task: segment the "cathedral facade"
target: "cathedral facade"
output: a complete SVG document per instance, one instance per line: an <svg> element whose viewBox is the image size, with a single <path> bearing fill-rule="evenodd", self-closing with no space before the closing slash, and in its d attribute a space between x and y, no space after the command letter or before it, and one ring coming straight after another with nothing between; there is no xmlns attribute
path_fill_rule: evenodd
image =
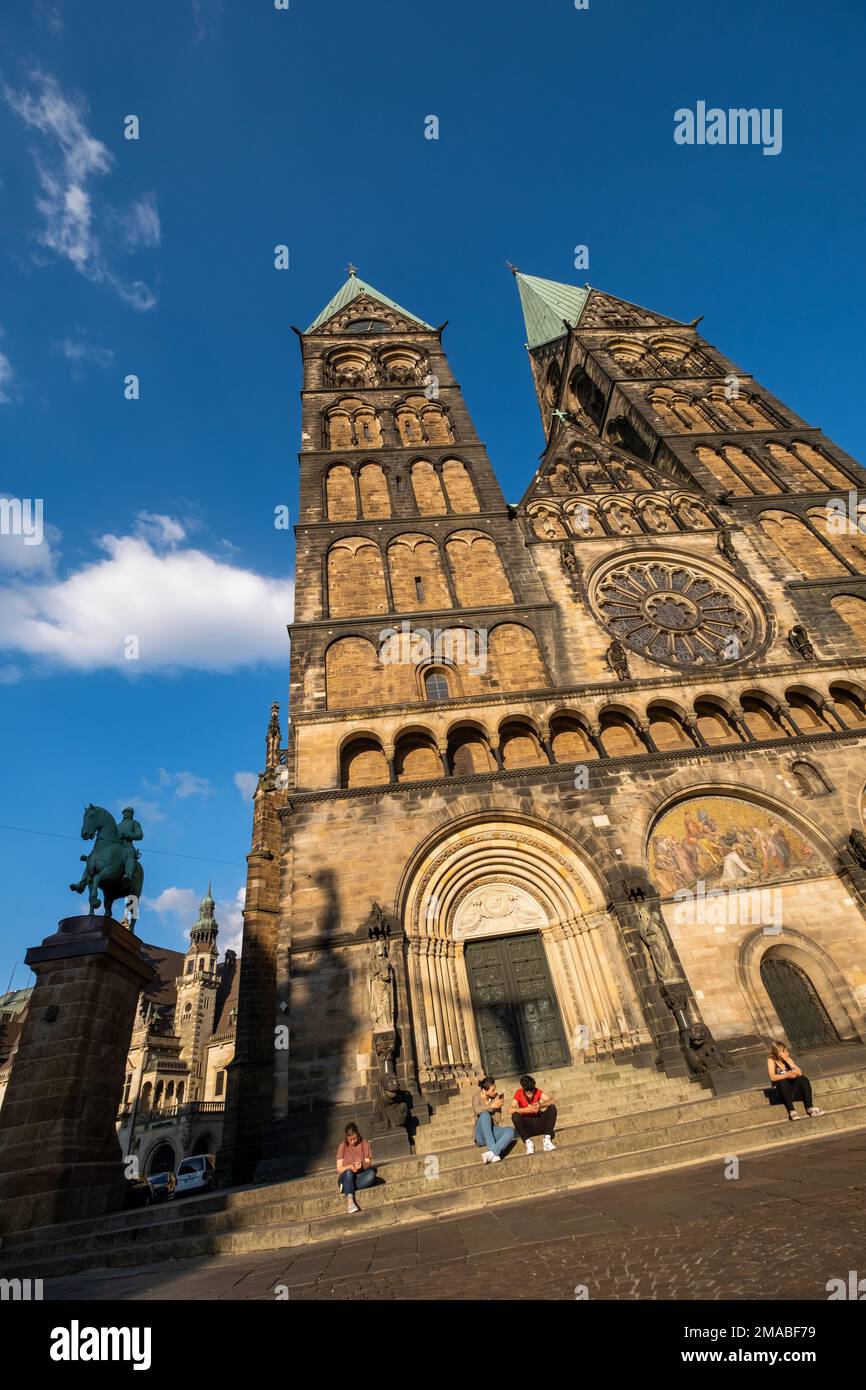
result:
<svg viewBox="0 0 866 1390"><path fill-rule="evenodd" d="M229 1066L221 1176L239 1182L317 1161L347 1119L375 1119L388 1076L421 1113L452 1101L475 1078L590 1066L599 1059L715 1085L753 1078L769 1038L785 1038L798 1052L866 1043L866 846L862 821L866 756L866 542L856 514L861 467L688 325L595 290L515 273L546 444L520 504L507 505L444 353L441 332L352 275L299 339L303 371L300 506L287 735L274 707L254 807L234 1061Z"/></svg>

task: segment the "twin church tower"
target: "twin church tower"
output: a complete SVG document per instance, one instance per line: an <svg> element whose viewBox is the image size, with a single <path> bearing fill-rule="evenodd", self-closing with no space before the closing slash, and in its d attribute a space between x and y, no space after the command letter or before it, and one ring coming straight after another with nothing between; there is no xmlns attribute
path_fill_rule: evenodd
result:
<svg viewBox="0 0 866 1390"><path fill-rule="evenodd" d="M678 1077L712 1071L695 1063L708 1040L745 1074L770 1035L804 1048L866 1041L866 850L861 818L866 759L866 537L841 515L865 476L857 464L686 324L602 292L515 273L546 446L521 502L507 506L442 348L442 333L352 274L299 339L303 369L300 507L287 738L274 707L254 806L235 1056L230 1068L222 1170L234 1182L317 1162L343 1123L372 1114L390 1072L417 1107L448 1105L474 1077L591 1066L597 1058ZM371 1008L374 952L390 964L390 1043L382 1045L381 992Z"/></svg>

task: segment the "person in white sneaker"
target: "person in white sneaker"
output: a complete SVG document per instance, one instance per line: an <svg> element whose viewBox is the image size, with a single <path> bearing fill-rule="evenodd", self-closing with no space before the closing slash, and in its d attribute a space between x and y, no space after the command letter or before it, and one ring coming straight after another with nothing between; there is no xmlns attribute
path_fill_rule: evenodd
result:
<svg viewBox="0 0 866 1390"><path fill-rule="evenodd" d="M811 1085L809 1080L794 1061L783 1043L776 1040L772 1045L768 1061L768 1071L774 1092L779 1096L786 1109L789 1121L795 1121L799 1118L794 1109L794 1102L800 1099L809 1117L819 1117L825 1112L814 1106Z"/></svg>
<svg viewBox="0 0 866 1390"><path fill-rule="evenodd" d="M345 1130L345 1138L338 1148L336 1162L339 1188L347 1198L347 1214L355 1214L360 1210L355 1199L355 1191L372 1185L376 1179L376 1171L372 1164L372 1153L370 1143L362 1137L356 1124L348 1124Z"/></svg>
<svg viewBox="0 0 866 1390"><path fill-rule="evenodd" d="M515 1094L510 1110L510 1118L517 1133L524 1141L527 1154L532 1155L535 1151L535 1138L542 1137L544 1151L554 1151L553 1137L557 1116L557 1110L553 1099L536 1086L535 1080L530 1074L520 1077L520 1087Z"/></svg>
<svg viewBox="0 0 866 1390"><path fill-rule="evenodd" d="M505 1097L502 1092L497 1091L495 1078L484 1076L478 1082L478 1091L474 1094L472 1103L474 1126L473 1131L475 1142L482 1150L482 1164L500 1162L502 1153L516 1139L513 1127L497 1125L496 1120L500 1118Z"/></svg>

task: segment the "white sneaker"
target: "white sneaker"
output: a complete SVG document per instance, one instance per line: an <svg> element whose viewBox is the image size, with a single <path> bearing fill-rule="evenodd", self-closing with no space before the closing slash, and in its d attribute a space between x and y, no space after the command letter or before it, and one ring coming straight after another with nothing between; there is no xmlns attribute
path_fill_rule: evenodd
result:
<svg viewBox="0 0 866 1390"><path fill-rule="evenodd" d="M525 1143L525 1147L527 1155L533 1155L535 1151L534 1143L532 1139L528 1139L524 1141Z"/></svg>
<svg viewBox="0 0 866 1390"><path fill-rule="evenodd" d="M807 1113L812 1117L817 1117L822 1115L826 1112L816 1107L812 1107Z"/></svg>
<svg viewBox="0 0 866 1390"><path fill-rule="evenodd" d="M482 1152L482 1164L485 1165L494 1160L495 1156L490 1150Z"/></svg>
<svg viewBox="0 0 866 1390"><path fill-rule="evenodd" d="M501 1161L501 1156L490 1152L488 1161L492 1163L497 1163Z"/></svg>
<svg viewBox="0 0 866 1390"><path fill-rule="evenodd" d="M545 1135L543 1138L543 1149L549 1152L555 1150L555 1146L550 1135Z"/></svg>
<svg viewBox="0 0 866 1390"><path fill-rule="evenodd" d="M349 1197L347 1201L347 1214L354 1214L359 1212L360 1208L352 1197Z"/></svg>

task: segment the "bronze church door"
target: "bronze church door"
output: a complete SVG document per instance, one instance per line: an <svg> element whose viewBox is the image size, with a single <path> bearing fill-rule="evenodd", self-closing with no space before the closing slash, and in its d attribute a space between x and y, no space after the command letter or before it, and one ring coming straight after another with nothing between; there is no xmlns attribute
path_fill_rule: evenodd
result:
<svg viewBox="0 0 866 1390"><path fill-rule="evenodd" d="M486 1073L498 1077L566 1065L569 1056L556 997L550 977L541 935L531 933L466 943L465 954L483 1066Z"/></svg>
<svg viewBox="0 0 866 1390"><path fill-rule="evenodd" d="M838 1033L808 975L794 962L782 957L767 956L763 959L760 967L761 979L782 1025L787 1038L794 1050L814 1048L839 1042Z"/></svg>

